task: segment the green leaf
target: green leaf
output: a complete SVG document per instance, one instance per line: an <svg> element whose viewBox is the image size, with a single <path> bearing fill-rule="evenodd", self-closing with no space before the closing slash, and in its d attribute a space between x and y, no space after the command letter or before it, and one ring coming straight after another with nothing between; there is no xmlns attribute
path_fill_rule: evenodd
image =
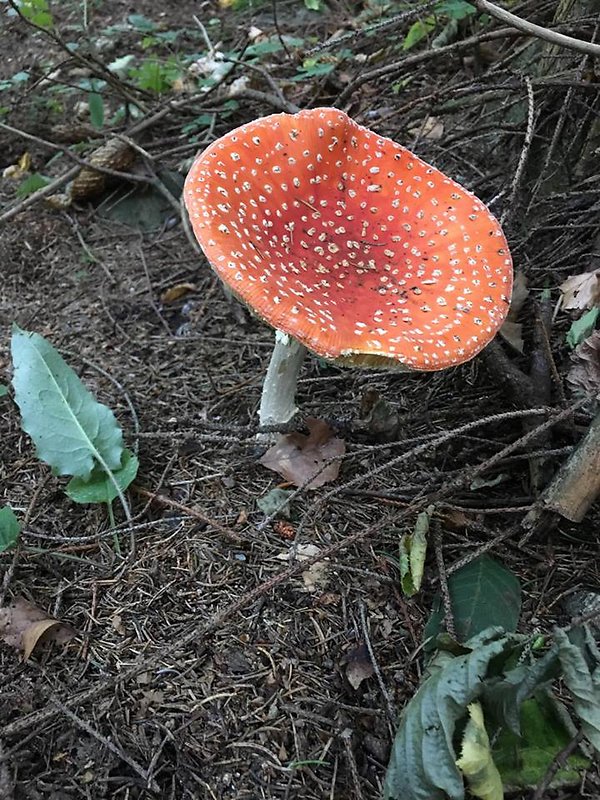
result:
<svg viewBox="0 0 600 800"><path fill-rule="evenodd" d="M22 198L27 197L50 183L48 179L38 173L33 173L26 178L19 186L16 191L17 197Z"/></svg>
<svg viewBox="0 0 600 800"><path fill-rule="evenodd" d="M469 641L470 652L455 657L440 650L428 666L425 680L404 710L393 746L384 786L384 800L446 800L446 795L453 800L464 800L464 789L462 777L457 767L453 741L457 723L465 716L468 705L478 699L490 662L501 656L506 657L520 642L520 637L505 635L498 629L491 628Z"/></svg>
<svg viewBox="0 0 600 800"><path fill-rule="evenodd" d="M436 13L443 13L450 17L453 20L461 20L478 12L475 6L465 0L446 0L435 7Z"/></svg>
<svg viewBox="0 0 600 800"><path fill-rule="evenodd" d="M11 547L17 542L21 529L21 525L13 510L9 506L5 506L0 509L0 553L5 551Z"/></svg>
<svg viewBox="0 0 600 800"><path fill-rule="evenodd" d="M81 504L111 502L119 495L113 481L101 468L96 467L92 472L89 481L85 481L78 477L72 478L65 490L68 496L74 501ZM139 467L139 462L136 456L126 448L123 453L121 467L112 472L113 477L123 493L135 478Z"/></svg>
<svg viewBox="0 0 600 800"><path fill-rule="evenodd" d="M150 32L155 30L156 26L153 21L141 14L130 14L127 18L128 23L137 30L141 32Z"/></svg>
<svg viewBox="0 0 600 800"><path fill-rule="evenodd" d="M565 717L566 713L558 704L554 698L545 691L539 691L536 696L523 702L520 708L520 736L506 728L502 729L495 738L492 753L506 789L512 791L535 788L544 777L557 756L571 741L573 734L572 726ZM580 779L580 771L588 767L591 762L581 754L576 752L570 755L566 763L554 774L550 788L554 788L578 783Z"/></svg>
<svg viewBox="0 0 600 800"><path fill-rule="evenodd" d="M487 555L483 555L458 570L449 577L448 586L451 602L456 636L461 643L491 626L500 627L508 632L515 631L518 623L521 606L521 590L518 578L504 566ZM427 638L437 636L441 628L442 617L439 599L426 626L425 633Z"/></svg>
<svg viewBox="0 0 600 800"><path fill-rule="evenodd" d="M431 16L423 20L417 20L409 29L402 45L403 50L411 49L430 33L436 27L435 19Z"/></svg>
<svg viewBox="0 0 600 800"><path fill-rule="evenodd" d="M48 29L53 27L53 18L48 6L47 0L21 0L18 4L20 13L29 21L40 27Z"/></svg>
<svg viewBox="0 0 600 800"><path fill-rule="evenodd" d="M323 10L325 4L320 0L304 0L304 4L307 9L319 12Z"/></svg>
<svg viewBox="0 0 600 800"><path fill-rule="evenodd" d="M411 597L419 591L421 585L427 548L427 535L429 528L430 520L434 507L430 506L427 510L419 514L412 534L404 534L401 538L399 548L399 559L402 590L407 597Z"/></svg>
<svg viewBox="0 0 600 800"><path fill-rule="evenodd" d="M463 734L461 746L461 757L457 760L456 764L467 780L472 795L483 800L503 800L504 795L501 777L492 756L488 734L485 727L482 706L478 703L473 703L468 706L469 718Z"/></svg>
<svg viewBox="0 0 600 800"><path fill-rule="evenodd" d="M262 512L267 516L275 514L285 517L289 519L291 514L289 499L293 492L289 490L274 488L265 495L257 500L257 505Z"/></svg>
<svg viewBox="0 0 600 800"><path fill-rule="evenodd" d="M113 194L99 205L96 210L100 216L117 221L122 224L146 231L156 230L162 228L173 212L172 206L162 193L154 186L139 185L133 188L126 186L116 190ZM184 179L180 173L165 169L157 171L157 175L175 198L180 198Z"/></svg>
<svg viewBox="0 0 600 800"><path fill-rule="evenodd" d="M600 653L589 630L585 628L567 633L561 629L554 630L554 639L558 647L558 657L562 668L564 681L573 698L574 709L581 722L582 731L594 747L600 752Z"/></svg>
<svg viewBox="0 0 600 800"><path fill-rule="evenodd" d="M8 386L4 384L0 384L0 398L4 397L8 395Z"/></svg>
<svg viewBox="0 0 600 800"><path fill-rule="evenodd" d="M95 92L93 92L88 95L88 103L90 116L90 120L93 126L98 129L102 129L104 122L104 105L102 96Z"/></svg>
<svg viewBox="0 0 600 800"><path fill-rule="evenodd" d="M578 319L573 321L566 336L566 342L573 349L589 336L595 328L598 317L600 314L600 308L594 307Z"/></svg>
<svg viewBox="0 0 600 800"><path fill-rule="evenodd" d="M14 326L11 347L14 372L13 381L16 402L21 412L23 430L30 435L36 447L38 457L50 465L57 474L77 476L85 480L89 478L95 466L100 465L106 470L119 470L123 451L122 434L112 411L107 407L97 402L72 369L46 340L38 334L24 331Z"/></svg>

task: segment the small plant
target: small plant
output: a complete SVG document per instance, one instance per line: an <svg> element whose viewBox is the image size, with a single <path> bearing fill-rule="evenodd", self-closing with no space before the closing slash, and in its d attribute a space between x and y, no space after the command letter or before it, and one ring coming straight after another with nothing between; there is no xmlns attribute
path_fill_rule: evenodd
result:
<svg viewBox="0 0 600 800"><path fill-rule="evenodd" d="M111 503L118 496L124 504L123 493L136 476L138 467L137 457L123 446L123 434L112 411L106 406L98 403L76 374L55 349L40 335L15 328L12 336L11 347L14 371L13 382L16 402L21 412L23 430L32 438L39 458L50 466L55 474L73 476L65 491L77 503L103 502Z"/></svg>
<svg viewBox="0 0 600 800"><path fill-rule="evenodd" d="M448 584L454 627L453 636L442 630L442 611L436 608L425 631L433 654L417 692L404 709L394 744L385 782L384 800L440 800L465 798L465 781L472 796L488 800L502 800L505 788L520 789L536 785L545 776L554 759L572 741L574 726L564 709L560 707L548 688L551 681L559 676L572 696L573 710L588 741L600 750L600 654L590 633L585 627L554 631L550 645L536 635L515 634L521 607L521 591L518 579L500 563L485 555L452 574ZM591 763L585 754L575 751L555 774L551 786L577 782L581 771Z"/></svg>

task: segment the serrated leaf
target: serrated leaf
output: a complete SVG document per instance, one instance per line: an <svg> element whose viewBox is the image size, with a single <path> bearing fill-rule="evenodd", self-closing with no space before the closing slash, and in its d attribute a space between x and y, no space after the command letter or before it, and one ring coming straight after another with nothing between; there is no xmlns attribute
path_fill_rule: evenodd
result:
<svg viewBox="0 0 600 800"><path fill-rule="evenodd" d="M564 681L572 696L574 709L581 722L582 731L594 747L600 752L600 654L588 629L574 630L568 635L565 631L558 629L554 631L554 639L558 647L558 657L562 668Z"/></svg>
<svg viewBox="0 0 600 800"><path fill-rule="evenodd" d="M520 736L505 728L496 736L492 750L494 759L506 789L510 791L535 788L544 777L558 755L571 741L573 734L572 727L565 718L565 714L554 698L544 691L538 691L536 696L523 702L520 708ZM581 754L576 752L570 755L566 763L554 775L549 789L578 783L580 779L580 771L588 767L591 762Z"/></svg>
<svg viewBox="0 0 600 800"><path fill-rule="evenodd" d="M454 657L449 653L440 651L428 666L426 679L404 710L393 746L384 786L384 800L446 800L446 795L453 800L464 800L463 780L455 762L457 757L452 742L457 722L464 717L468 705L478 699L490 662L499 656L506 656L520 643L520 637L505 635L498 629L489 629L468 642L471 652Z"/></svg>
<svg viewBox="0 0 600 800"><path fill-rule="evenodd" d="M111 502L119 495L113 481L102 469L97 467L93 470L89 480L85 481L78 477L72 478L65 490L67 495L75 502L82 504ZM123 493L137 476L139 465L137 457L127 449L123 451L122 466L111 474Z"/></svg>
<svg viewBox="0 0 600 800"><path fill-rule="evenodd" d="M11 547L17 542L21 529L21 525L13 510L9 506L0 508L0 553L5 551Z"/></svg>
<svg viewBox="0 0 600 800"><path fill-rule="evenodd" d="M102 129L104 122L104 104L102 96L96 92L93 92L88 95L88 104L90 116L90 120L93 126L98 129Z"/></svg>
<svg viewBox="0 0 600 800"><path fill-rule="evenodd" d="M419 591L421 585L427 548L427 536L431 515L433 511L433 505L425 511L420 513L417 518L413 533L405 534L401 537L399 548L399 558L402 590L407 597L411 597Z"/></svg>
<svg viewBox="0 0 600 800"><path fill-rule="evenodd" d="M453 573L448 580L448 586L451 602L456 635L459 641L463 642L491 626L498 626L509 632L515 631L518 623L521 606L521 590L518 578L509 570L501 564L487 555L483 555ZM425 629L426 637L436 637L441 628L442 614L435 609Z"/></svg>
<svg viewBox="0 0 600 800"><path fill-rule="evenodd" d="M23 430L33 439L39 458L49 464L57 474L75 476L88 480L95 466L114 471L120 468L123 450L122 433L112 412L108 407L97 402L72 369L52 346L40 335L15 328L10 342L14 369L13 384L16 402L21 412Z"/></svg>
<svg viewBox="0 0 600 800"><path fill-rule="evenodd" d="M488 734L484 722L483 709L479 703L473 703L468 706L469 718L463 734L461 746L461 755L456 764L467 780L471 794L483 800L503 800L504 795L501 777L492 756Z"/></svg>

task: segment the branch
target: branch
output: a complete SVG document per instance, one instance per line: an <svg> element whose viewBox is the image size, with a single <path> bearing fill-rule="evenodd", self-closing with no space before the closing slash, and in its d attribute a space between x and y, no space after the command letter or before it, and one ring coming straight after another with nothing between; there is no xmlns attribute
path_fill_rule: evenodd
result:
<svg viewBox="0 0 600 800"><path fill-rule="evenodd" d="M530 22L507 11L486 0L473 0L476 7L482 12L487 13L501 22L509 25L526 34L549 42L555 45L593 56L600 56L600 45L568 36Z"/></svg>

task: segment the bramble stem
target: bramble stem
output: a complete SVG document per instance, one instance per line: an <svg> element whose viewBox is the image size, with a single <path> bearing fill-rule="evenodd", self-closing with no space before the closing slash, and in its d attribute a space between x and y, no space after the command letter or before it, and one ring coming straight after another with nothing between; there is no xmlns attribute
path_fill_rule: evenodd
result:
<svg viewBox="0 0 600 800"><path fill-rule="evenodd" d="M281 331L276 331L275 344L264 381L259 412L259 423L260 427L282 425L290 421L297 412L295 397L299 372L306 353L306 348L294 339ZM270 438L269 434L259 434L259 438Z"/></svg>

